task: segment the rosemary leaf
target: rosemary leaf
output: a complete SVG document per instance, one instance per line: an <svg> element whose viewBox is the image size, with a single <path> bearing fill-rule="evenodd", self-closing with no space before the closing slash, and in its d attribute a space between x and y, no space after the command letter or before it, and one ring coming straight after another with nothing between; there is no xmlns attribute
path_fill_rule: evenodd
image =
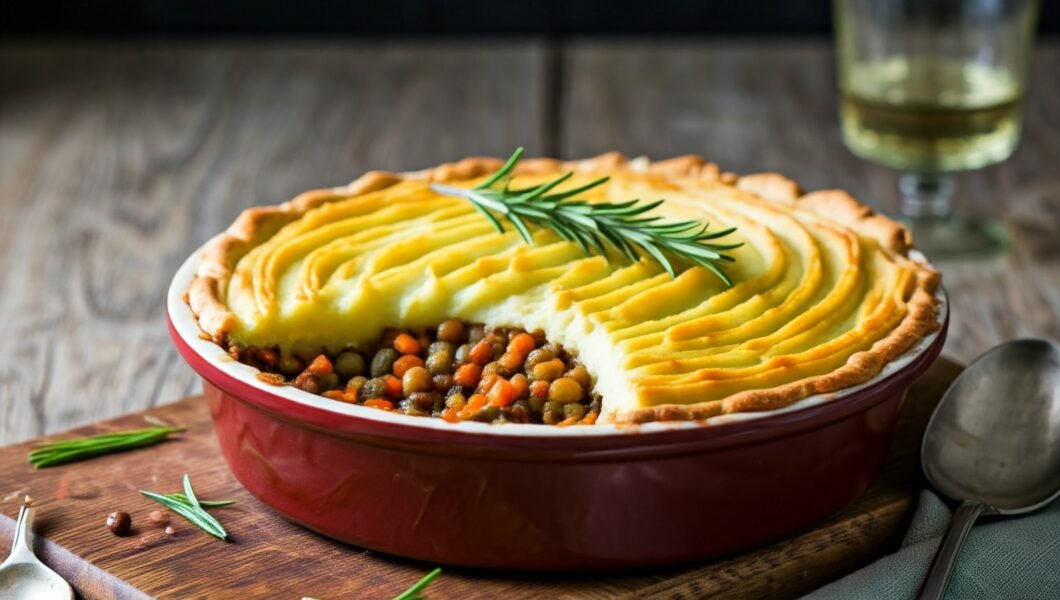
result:
<svg viewBox="0 0 1060 600"><path fill-rule="evenodd" d="M92 457L134 449L154 444L163 441L172 433L185 431L183 427L161 426L59 441L43 445L30 451L27 460L36 468L44 468L87 459Z"/></svg>
<svg viewBox="0 0 1060 600"><path fill-rule="evenodd" d="M442 572L440 567L433 570L404 592L392 600L420 600L424 597L419 593L428 585Z"/></svg>
<svg viewBox="0 0 1060 600"><path fill-rule="evenodd" d="M196 496L192 487L189 476L185 474L183 480L184 493L162 494L140 489L141 494L158 502L184 518L207 533L222 540L227 540L228 533L219 522L205 510L205 506L225 506L235 503L229 500L215 501L199 501Z"/></svg>
<svg viewBox="0 0 1060 600"><path fill-rule="evenodd" d="M467 199L487 218L498 232L505 233L504 227L495 212L510 222L522 239L529 244L534 242L530 224L550 230L563 239L577 244L585 254L597 253L611 260L607 248L612 247L628 260L635 261L643 254L659 263L672 278L678 275L673 259L678 259L686 265L699 265L709 270L728 286L733 284L719 266L720 261L732 262L736 259L723 252L740 247L743 243L717 244L710 241L732 234L736 228L708 232L708 225L694 220L664 221L658 216L641 216L665 203L662 199L643 203L636 199L619 202L588 202L573 198L608 181L609 177L603 177L580 186L557 192L553 190L574 176L571 171L535 187L514 189L509 186L514 171L524 151L520 146L502 167L473 189L469 189L440 184L430 184L436 193Z"/></svg>

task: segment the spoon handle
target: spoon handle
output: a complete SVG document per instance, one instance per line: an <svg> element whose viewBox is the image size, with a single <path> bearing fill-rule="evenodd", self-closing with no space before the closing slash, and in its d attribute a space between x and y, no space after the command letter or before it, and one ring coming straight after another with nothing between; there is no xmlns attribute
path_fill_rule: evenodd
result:
<svg viewBox="0 0 1060 600"><path fill-rule="evenodd" d="M25 562L34 560L32 523L33 519L34 509L29 506L23 505L20 510L19 516L16 525L16 531L12 541L12 548L9 556L8 561L13 562Z"/></svg>
<svg viewBox="0 0 1060 600"><path fill-rule="evenodd" d="M958 507L944 536L939 546L923 586L917 600L941 600L944 596L961 547L976 520L984 510L985 506L979 502L965 501Z"/></svg>

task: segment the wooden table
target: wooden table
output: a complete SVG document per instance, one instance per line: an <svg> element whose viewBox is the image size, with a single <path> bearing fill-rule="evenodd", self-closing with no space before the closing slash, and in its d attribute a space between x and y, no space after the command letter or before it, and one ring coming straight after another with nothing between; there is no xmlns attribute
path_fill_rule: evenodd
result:
<svg viewBox="0 0 1060 600"><path fill-rule="evenodd" d="M842 186L884 211L895 211L895 174L856 159L843 148L839 138L831 51L828 42L601 41L523 42L228 42L0 43L0 378L0 443L8 443L170 401L197 392L198 382L166 339L163 294L174 270L192 250L227 225L246 206L283 201L308 188L344 183L370 168L413 169L472 154L505 155L520 144L531 154L582 157L613 149L656 157L698 152L734 172L775 170L797 177L808 189ZM1003 339L1024 335L1060 336L1060 41L1046 41L1035 52L1023 145L1006 164L960 177L962 207L999 216L1011 227L1015 244L1008 256L992 262L942 265L954 315L946 354L964 362Z"/></svg>

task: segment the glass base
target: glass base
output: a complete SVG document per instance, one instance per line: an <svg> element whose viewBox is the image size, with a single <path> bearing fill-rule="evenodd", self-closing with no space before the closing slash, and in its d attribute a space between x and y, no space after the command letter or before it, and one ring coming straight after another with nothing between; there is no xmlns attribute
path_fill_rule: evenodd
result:
<svg viewBox="0 0 1060 600"><path fill-rule="evenodd" d="M1009 237L1003 224L993 219L982 217L974 217L957 213L941 217L903 217L902 221L911 231L916 248L923 252L930 260L937 261L959 259L989 258L1003 253L1009 247Z"/></svg>

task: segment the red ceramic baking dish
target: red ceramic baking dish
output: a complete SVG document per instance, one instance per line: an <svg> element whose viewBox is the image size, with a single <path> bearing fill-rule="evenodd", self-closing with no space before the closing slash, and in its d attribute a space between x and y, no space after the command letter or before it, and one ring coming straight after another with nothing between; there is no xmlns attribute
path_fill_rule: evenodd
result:
<svg viewBox="0 0 1060 600"><path fill-rule="evenodd" d="M811 397L783 410L716 417L705 423L659 423L619 427L607 425L562 428L523 424L494 425L407 416L333 401L289 387L270 386L255 379L256 369L229 359L221 348L203 339L183 296L199 261L192 256L175 275L168 297L169 329L180 354L202 378L220 447L232 472L250 492L284 516L322 534L366 548L436 563L509 570L611 569L679 563L731 553L788 535L832 514L864 491L880 468L895 421L911 383L936 359L944 342L949 310L940 310L940 328L867 383L826 397Z"/></svg>

